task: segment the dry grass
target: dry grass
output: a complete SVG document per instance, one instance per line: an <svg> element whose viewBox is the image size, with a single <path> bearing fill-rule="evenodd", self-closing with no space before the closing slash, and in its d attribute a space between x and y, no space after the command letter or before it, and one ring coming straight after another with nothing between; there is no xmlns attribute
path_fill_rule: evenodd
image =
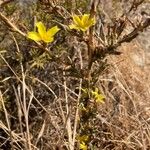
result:
<svg viewBox="0 0 150 150"><path fill-rule="evenodd" d="M81 41L83 38L79 38L75 32L69 33L63 24L68 24L70 18L71 12L77 10L79 13L86 10L87 1L77 3L73 0L71 4L69 0L61 1L54 1L54 3L46 1L40 1L36 8L34 5L37 1L33 2L33 11L26 12L28 16L21 20L22 13L26 7L13 10L15 2L8 1L2 5L6 5L2 11L1 16L4 20L0 24L1 35L2 37L0 51L0 145L0 149L5 150L22 150L74 150L79 149L80 142L77 138L81 135L89 135L89 140L87 144L89 149L94 150L150 150L150 95L149 58L145 49L141 47L136 39L128 44L122 44L118 49L123 53L120 55L111 55L106 52L107 56L103 56L97 53L94 55L102 56L102 61L97 61L93 62L93 69L89 64L91 63L88 56L88 51L91 47L90 42ZM54 24L58 23L63 31L57 36L58 40L46 48L40 43L35 43L24 38L36 19L36 17L48 23L47 20L52 18ZM92 97L84 95L82 90L88 88L87 83L87 79L89 85L90 79L88 75L96 68L99 69L102 63L106 58L108 66L98 74L98 80L90 90L98 87L105 96L105 103L96 104ZM51 54L59 56L51 59L47 58L43 50L47 51ZM45 62L39 62L44 64L42 68L32 65L43 59L44 56ZM106 21L110 21L109 15L105 11L105 1L102 1L104 10L102 11L106 16ZM106 39L101 40L100 44L105 45L109 44L110 40L106 41L108 35L104 35ZM118 8L115 13L120 10L121 6L119 2L113 5ZM6 31L11 28L17 33ZM82 108L85 102L87 105L84 111ZM90 30L90 35L92 40L92 30ZM57 9L54 9L55 4L58 5ZM94 10L90 12L95 14ZM115 11L114 8L110 11ZM101 36L100 33L96 36ZM29 19L31 17L34 21ZM104 30L100 32L105 33ZM75 7L81 7L80 9ZM33 12L37 9L37 12Z"/></svg>
<svg viewBox="0 0 150 150"><path fill-rule="evenodd" d="M136 149L141 149L145 150L149 149L150 145L150 125L149 127L150 119L150 104L149 100L150 96L150 88L149 67L145 65L141 67L137 65L135 61L132 59L133 55L136 55L135 48L143 55L144 51L139 48L135 43L131 43L128 45L124 45L120 48L123 53L120 57L111 57L109 58L111 66L108 71L104 76L100 78L100 84L104 90L104 91L109 99L107 99L105 105L104 104L100 110L100 113L98 117L104 124L104 128L107 130L103 134L105 135L104 142L102 142L102 146L104 144L106 145L101 149Z"/></svg>

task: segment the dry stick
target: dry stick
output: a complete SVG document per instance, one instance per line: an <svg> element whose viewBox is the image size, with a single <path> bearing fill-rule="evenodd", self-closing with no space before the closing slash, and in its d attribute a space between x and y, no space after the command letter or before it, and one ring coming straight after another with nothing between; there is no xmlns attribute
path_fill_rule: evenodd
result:
<svg viewBox="0 0 150 150"><path fill-rule="evenodd" d="M19 126L20 126L20 131L21 131L21 133L23 133L23 137L25 139L25 136L23 131L23 125L22 124L24 124L22 123L22 119L21 119L23 115L23 112L22 112L22 102L21 102L20 88L18 87L18 89L16 90L15 86L13 85L14 93L16 98L16 105L17 105L17 109L18 109ZM17 92L18 91L18 92Z"/></svg>
<svg viewBox="0 0 150 150"><path fill-rule="evenodd" d="M1 13L0 14L0 18L5 22L7 26L14 30L16 32L25 37L26 37L26 34L24 33L20 30L12 23L8 20L8 18ZM8 66L10 69L21 83L23 82L20 80L20 79L10 66L2 55L0 54L1 57ZM34 42L38 45L38 47L47 52L51 55L52 55L49 50L39 43L38 42ZM50 115L51 120L52 120L51 116L48 111L44 108L42 104L37 100L35 96L34 97L34 98L38 104L39 104L46 113L48 113L49 117ZM31 94L33 93L28 89L30 88L26 87L28 92ZM53 122L52 123L54 128L57 129L55 126Z"/></svg>
<svg viewBox="0 0 150 150"><path fill-rule="evenodd" d="M62 105L58 97L52 89L45 83L37 78L28 77L38 82L44 86L54 95L55 99L58 99L58 101L61 113L62 113L62 118L64 125L66 122L66 120L65 115L63 111ZM67 87L66 86L66 88L67 88ZM65 124L65 126L66 126L66 125Z"/></svg>
<svg viewBox="0 0 150 150"><path fill-rule="evenodd" d="M63 72L64 78L64 87L65 93L66 107L67 114L66 121L66 127L68 136L69 148L71 150L73 150L74 149L73 144L72 136L71 121L70 115L69 104L68 98L67 87L66 89L67 85L65 76L65 72Z"/></svg>
<svg viewBox="0 0 150 150"><path fill-rule="evenodd" d="M52 93L56 100L57 98L58 100L58 97L52 89L45 83L41 80L37 78L28 77L38 82L43 85Z"/></svg>
<svg viewBox="0 0 150 150"><path fill-rule="evenodd" d="M26 86L27 88L26 83L25 79L26 81L26 75L25 77L23 66L21 66L22 74L22 87L23 91L22 89L23 99L23 109L25 120L26 128L27 138L26 136L27 140L27 146L29 150L31 150L31 141L30 138L31 140L30 135L29 127L28 114L27 110L26 95Z"/></svg>
<svg viewBox="0 0 150 150"><path fill-rule="evenodd" d="M33 95L34 99L41 108L47 113L50 118L50 119L52 122L52 124L54 128L58 131L58 130L53 121L52 120L52 118L50 112L48 112L44 106L39 102L37 98ZM2 55L1 53L0 56L9 68L16 77L18 81L22 84L22 81L21 80L11 67L6 60ZM28 93L32 95L32 94L31 90L27 87L26 88L28 92Z"/></svg>
<svg viewBox="0 0 150 150"><path fill-rule="evenodd" d="M11 142L11 146L13 150L14 150L13 142L12 133L10 125L9 117L7 111L6 107L5 106L4 102L1 91L0 92L0 101L2 104L2 108L3 108L6 120L6 121L9 131Z"/></svg>
<svg viewBox="0 0 150 150"><path fill-rule="evenodd" d="M141 32L146 28L149 26L150 26L150 18L147 18L143 24L141 26L141 24L136 28L128 34L123 36L123 38L118 41L117 44L113 45L114 48L116 48L122 44L122 43L129 42L136 38L139 34Z"/></svg>
<svg viewBox="0 0 150 150"><path fill-rule="evenodd" d="M43 136L46 124L45 120L44 119L43 124L41 128L35 143L36 147L41 137Z"/></svg>
<svg viewBox="0 0 150 150"><path fill-rule="evenodd" d="M88 79L90 83L91 77L91 69L93 61L92 56L95 48L94 47L94 42L93 44L94 40L94 36L93 38L94 31L94 27L91 27L89 30L89 37L87 42L88 48ZM96 9L99 2L99 0L91 0L91 7L90 14L90 18L94 18L96 15Z"/></svg>
<svg viewBox="0 0 150 150"><path fill-rule="evenodd" d="M131 7L127 13L129 13L133 10L137 9L139 5L141 5L145 0L138 1L134 0L131 6Z"/></svg>
<svg viewBox="0 0 150 150"><path fill-rule="evenodd" d="M143 30L150 26L150 18L148 18L142 23L141 23L128 34L123 36L122 38L117 41L118 42L114 44L109 46L110 47L105 47L101 48L101 46L97 47L97 48L101 53L102 56L105 56L107 54L112 54L116 55L120 53L116 51L113 51L117 49L117 47L121 46L122 43L127 43L125 42L129 43L130 42L138 36L140 32L143 32Z"/></svg>
<svg viewBox="0 0 150 150"><path fill-rule="evenodd" d="M65 18L65 17L64 13L61 12L65 12L68 16L71 16L69 12L63 7L57 4L56 4L55 0L54 1L50 0L46 1L48 2L43 1L44 4L48 6L49 5L53 10L55 12L61 16L62 18L66 19L68 18Z"/></svg>
<svg viewBox="0 0 150 150"><path fill-rule="evenodd" d="M112 45L112 48L115 49L123 43L132 41L134 39L139 35L139 32L141 32L146 28L149 26L150 26L150 17L149 17L141 24L140 22L139 25L136 27L133 28L135 29L128 34L123 36L116 44ZM140 0L142 1L133 1L133 2L130 9L129 9L127 13L123 13L121 16L121 18L125 16L129 15L129 13L135 9L136 9L143 3L144 3L145 0ZM130 23L133 27L134 25L127 17L127 19Z"/></svg>
<svg viewBox="0 0 150 150"><path fill-rule="evenodd" d="M75 145L75 140L77 132L78 121L79 115L79 105L81 97L82 83L82 77L80 80L79 88L79 92L77 101L76 106L76 110L74 123L73 134L73 148ZM83 63L81 51L78 47L78 51L80 60L80 68L82 71L83 67Z"/></svg>
<svg viewBox="0 0 150 150"><path fill-rule="evenodd" d="M22 107L25 119L26 128L27 138L26 136L27 140L27 148L30 150L31 150L31 145L30 134L29 127L28 116L29 112L27 110L26 95L26 86L27 88L25 81L26 75L25 77L24 69L21 61L20 64L22 76L22 86L23 92L22 90L23 94L22 92L23 96L23 109ZM13 35L13 39L15 43L17 51L20 52L20 50L17 42L14 36Z"/></svg>
<svg viewBox="0 0 150 150"><path fill-rule="evenodd" d="M13 132L15 131L11 131L12 135L13 140L14 138L13 142L18 146L19 150L23 150L22 149L19 143L17 142L21 142L24 141L25 143L25 138L24 140L21 136L20 138L20 134L18 133ZM1 120L0 122L0 128L4 130L3 131L7 134L9 134L9 131L8 126L7 128ZM10 140L9 139L8 137L6 141ZM5 142L1 145L0 145L1 147L4 143L5 145ZM33 145L31 145L35 148L37 148ZM15 149L17 148L13 149L13 150L17 150ZM16 147L16 146L15 145L15 147Z"/></svg>
<svg viewBox="0 0 150 150"><path fill-rule="evenodd" d="M149 26L150 26L150 18L147 18L143 24L141 26L141 24L136 28L129 34L124 36L118 43L129 42L133 39L136 38L139 34L139 32L141 32L146 28Z"/></svg>
<svg viewBox="0 0 150 150"><path fill-rule="evenodd" d="M0 18L14 31L17 32L23 36L26 37L26 34L24 33L15 26L14 24L10 22L8 18L1 13L0 14Z"/></svg>

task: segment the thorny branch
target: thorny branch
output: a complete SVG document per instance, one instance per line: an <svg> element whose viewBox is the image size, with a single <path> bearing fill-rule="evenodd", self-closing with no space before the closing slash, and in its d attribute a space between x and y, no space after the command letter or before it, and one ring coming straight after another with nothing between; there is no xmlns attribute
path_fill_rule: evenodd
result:
<svg viewBox="0 0 150 150"><path fill-rule="evenodd" d="M145 20L142 20L137 24L136 25L129 20L128 15L134 8L134 12L138 7L139 5L143 3L143 0L142 0L138 2L135 1L133 2L131 7L127 13L123 13L119 19L113 20L112 21L112 25L106 24L102 22L103 26L102 25L102 30L100 30L100 39L102 44L98 44L95 48L94 52L93 53L93 62L95 59L95 57L103 58L108 54L118 55L122 53L115 50L121 45L121 44L126 42L130 42L137 37L140 33L141 32L145 29L150 26L150 18L147 14L147 18L146 16ZM123 35L124 33L122 32L126 30L127 24L132 24L130 25L134 28L133 29L130 33ZM107 42L105 43L104 39L105 40L106 38ZM106 32L107 31L106 35L104 32ZM97 39L95 38L95 40L99 40Z"/></svg>
<svg viewBox="0 0 150 150"><path fill-rule="evenodd" d="M147 18L144 23L138 25L138 27L134 28L133 31L132 30L129 34L125 35L115 43L111 45L98 46L96 47L94 55L96 54L96 57L105 57L107 54L118 55L122 53L115 50L120 46L121 46L122 43L128 43L130 42L137 37L140 33L141 32L149 26L150 26L150 18ZM119 28L121 29L119 30L125 30L123 29Z"/></svg>

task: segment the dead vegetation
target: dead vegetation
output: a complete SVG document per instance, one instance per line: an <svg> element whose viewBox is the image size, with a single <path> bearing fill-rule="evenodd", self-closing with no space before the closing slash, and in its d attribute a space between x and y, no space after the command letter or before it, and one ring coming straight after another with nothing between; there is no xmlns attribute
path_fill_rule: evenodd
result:
<svg viewBox="0 0 150 150"><path fill-rule="evenodd" d="M77 1L73 0L71 2L67 0L59 1L40 0L30 1L19 1L9 0L0 2L0 95L0 148L18 150L22 149L29 150L35 149L44 150L67 149L71 150L78 149L85 149L95 150L102 149L107 150L111 149L118 150L146 150L150 149L150 84L148 59L143 48L139 47L136 37L142 32L146 32L150 24L149 12L145 10L149 6L149 2L145 0L123 1L115 1L107 0L108 7L105 6L106 1L92 0ZM61 30L56 37L55 41L51 44L46 45L40 42L33 42L26 37L27 32L33 30L36 20L44 22L49 27L57 24ZM83 33L73 30L69 30L68 26L71 21L71 14L79 14L90 13L90 17L96 17L97 23L87 31ZM95 93L99 96L105 95L104 103L97 103L97 99L91 93Z"/></svg>

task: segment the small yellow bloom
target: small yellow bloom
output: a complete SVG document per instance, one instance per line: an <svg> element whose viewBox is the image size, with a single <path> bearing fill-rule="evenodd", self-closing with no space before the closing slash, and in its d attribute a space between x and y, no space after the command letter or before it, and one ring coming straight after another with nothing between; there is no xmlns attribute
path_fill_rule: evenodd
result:
<svg viewBox="0 0 150 150"><path fill-rule="evenodd" d="M89 136L87 135L83 135L76 138L81 142L79 143L86 142L89 140Z"/></svg>
<svg viewBox="0 0 150 150"><path fill-rule="evenodd" d="M95 91L91 91L91 92L97 103L104 103L104 101L105 97L101 94L99 94L99 89L97 88L95 88Z"/></svg>
<svg viewBox="0 0 150 150"><path fill-rule="evenodd" d="M70 29L75 29L80 31L80 30L84 32L89 29L89 28L95 24L95 18L90 18L90 14L85 14L80 17L76 15L74 15L72 16L73 20L73 24L69 25Z"/></svg>
<svg viewBox="0 0 150 150"><path fill-rule="evenodd" d="M83 135L81 136L77 136L77 141L78 139L79 143L80 150L87 150L87 145L85 143L89 140L89 136L87 135Z"/></svg>
<svg viewBox="0 0 150 150"><path fill-rule="evenodd" d="M29 32L28 33L27 37L37 42L40 41L44 41L42 42L48 43L53 42L54 38L54 36L60 29L56 26L55 26L51 28L46 31L46 28L42 22L38 22L37 21L36 26L38 30L38 32L33 32L35 31Z"/></svg>
<svg viewBox="0 0 150 150"><path fill-rule="evenodd" d="M83 142L81 143L80 144L80 150L87 150L87 145Z"/></svg>

